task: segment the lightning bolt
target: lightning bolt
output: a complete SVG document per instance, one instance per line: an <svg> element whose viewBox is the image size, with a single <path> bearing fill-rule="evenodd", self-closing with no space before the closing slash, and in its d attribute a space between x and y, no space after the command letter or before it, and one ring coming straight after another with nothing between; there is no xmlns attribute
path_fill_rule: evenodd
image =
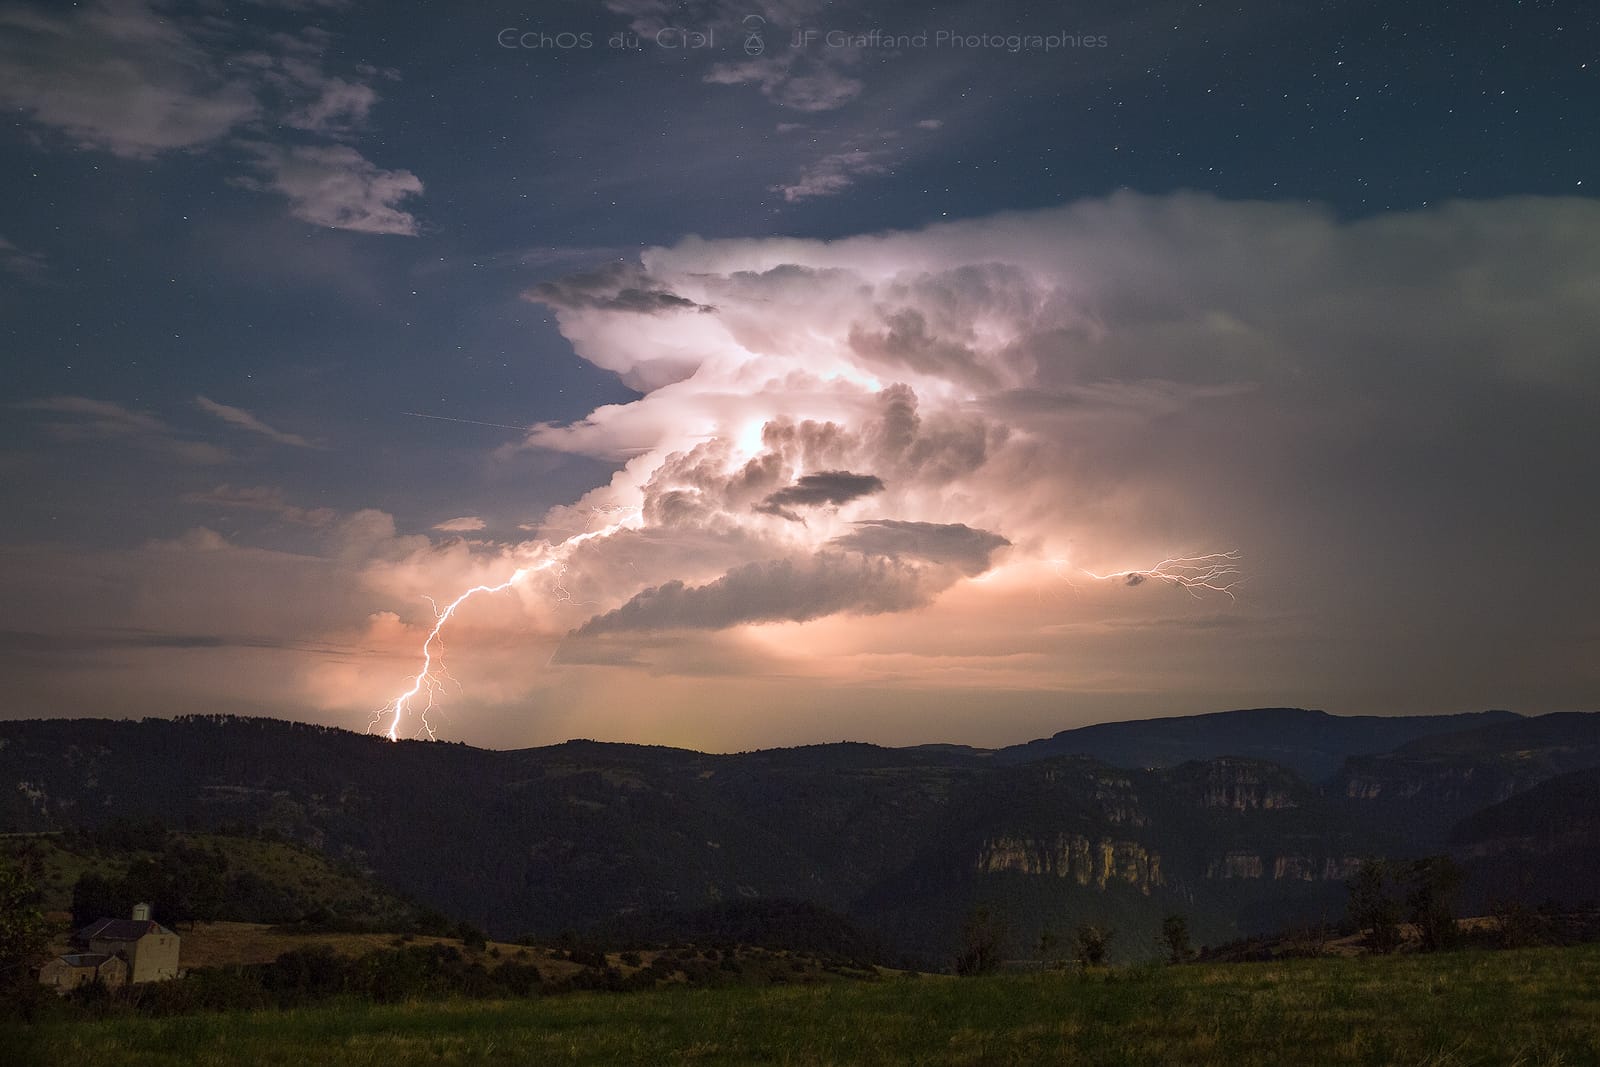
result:
<svg viewBox="0 0 1600 1067"><path fill-rule="evenodd" d="M1245 579L1238 565L1241 556L1237 549L1191 557L1170 557L1150 567L1102 573L1081 569L1082 573L1097 581L1120 581L1127 586L1135 586L1151 580L1159 581L1182 588L1198 599L1207 591L1226 595L1231 600L1237 600L1232 590Z"/></svg>
<svg viewBox="0 0 1600 1067"><path fill-rule="evenodd" d="M423 645L423 664L412 680L410 687L378 711L369 727L369 733L378 728L385 716L391 717L386 735L390 741L399 740L399 728L409 709L425 694L426 702L418 711L421 727L431 741L436 737L427 715L437 707L439 694L445 682L452 680L444 668L442 634L445 625L465 602L478 594L503 592L511 588L529 573L528 568L518 568L506 581L496 585L480 585L463 592L442 611L434 604L435 622Z"/></svg>
<svg viewBox="0 0 1600 1067"><path fill-rule="evenodd" d="M446 670L444 663L443 629L466 602L479 595L506 592L534 574L552 570L556 579L555 595L558 603L572 603L572 598L562 583L572 551L584 542L612 535L629 524L627 517L599 529L577 534L555 545L547 545L548 556L537 563L516 569L504 582L475 586L463 592L441 610L431 597L427 598L434 614L434 623L422 646L422 662L409 687L377 710L366 733L382 732L390 741L399 741L401 725L414 709L419 723L417 735L435 741L436 735L428 714L436 710L447 683L458 683ZM592 509L598 514L628 513L635 518L639 509L613 505ZM386 718L389 724L386 730L381 726Z"/></svg>

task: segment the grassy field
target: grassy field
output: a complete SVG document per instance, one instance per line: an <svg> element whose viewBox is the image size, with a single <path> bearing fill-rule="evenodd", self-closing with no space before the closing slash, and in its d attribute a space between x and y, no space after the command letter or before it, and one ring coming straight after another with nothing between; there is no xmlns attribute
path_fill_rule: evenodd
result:
<svg viewBox="0 0 1600 1067"><path fill-rule="evenodd" d="M422 935L407 936L403 941L395 935L384 933L301 933L257 923L200 922L180 927L182 965L186 967L210 967L244 964L269 963L285 952L307 948L326 947L342 955L355 957L404 944L462 946L460 939ZM491 967L501 960L518 959L561 970L561 964L550 952L507 943L490 942L485 947L495 949L499 955L475 954ZM573 972L582 971L580 966L567 964Z"/></svg>
<svg viewBox="0 0 1600 1067"><path fill-rule="evenodd" d="M266 1065L551 1064L1035 1064L1268 1064L1571 1065L1600 1063L1600 945L1576 948L1365 959L1336 959L1121 970L1087 976L1053 974L975 979L929 977L811 986L571 995L540 1000L325 1007L300 1011L50 1024L0 1031L0 1047L17 1051L28 1064L204 1065L245 1063Z"/></svg>

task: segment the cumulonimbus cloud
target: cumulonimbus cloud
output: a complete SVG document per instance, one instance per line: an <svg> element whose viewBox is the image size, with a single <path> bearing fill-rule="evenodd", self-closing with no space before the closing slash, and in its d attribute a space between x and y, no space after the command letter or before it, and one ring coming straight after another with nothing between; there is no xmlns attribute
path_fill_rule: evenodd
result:
<svg viewBox="0 0 1600 1067"><path fill-rule="evenodd" d="M464 699L519 708L553 670L540 705L593 709L598 691L655 701L664 676L782 659L784 700L816 677L840 694L858 676L950 703L956 685L1039 693L1052 709L1078 692L1089 715L1113 694L1142 694L1144 714L1178 690L1211 700L1312 699L1352 710L1422 710L1497 694L1530 707L1582 703L1593 672L1584 653L1600 636L1587 593L1600 581L1600 507L1576 488L1600 478L1590 425L1600 397L1600 204L1562 197L1460 202L1348 221L1307 204L1123 194L1049 209L831 241L691 239L541 290L577 354L640 390L570 423L534 425L517 447L609 461L606 482L549 513L529 540L399 537L387 516L363 515L312 529L322 555L273 560L274 582L318 591L334 583L370 613L365 625L340 616L351 646L409 654L434 618L423 599L524 577L456 618L452 655L504 646L503 672ZM17 602L66 613L68 599L113 584L179 634L206 633L204 589L259 589L249 551L201 536L140 554L144 585L127 568L93 586L54 581ZM1222 604L1140 577L1159 559L1236 549L1250 580ZM158 438L171 430L153 416L80 398L39 406L69 434ZM318 675L319 706L370 707L390 696L337 665ZM609 299L626 288L674 296L648 308ZM383 662L378 681L416 669L409 659ZM804 625L804 642L768 627ZM181 599L162 583L184 570ZM761 510L775 501L805 522Z"/></svg>
<svg viewBox="0 0 1600 1067"><path fill-rule="evenodd" d="M627 539L628 582L600 576L612 546L588 544L566 582L587 584L602 611L577 631L585 635L878 611L916 604L993 566L991 546L959 539L1000 537L1021 557L1139 575L1138 561L1232 546L1260 522L1257 486L1282 484L1298 462L1327 465L1370 433L1400 443L1423 412L1447 441L1472 437L1442 397L1487 399L1508 382L1521 398L1504 409L1520 418L1547 382L1593 391L1595 374L1576 346L1598 333L1594 308L1573 298L1573 278L1594 278L1597 262L1560 236L1575 227L1600 231L1595 205L1580 200L1473 203L1343 224L1313 206L1125 195L1050 210L837 241L694 241L646 251L638 262L537 287L579 353L644 391L640 400L600 409L574 424L534 426L525 446L615 457L622 465L611 482L550 519L569 529L592 507L633 508L633 530L670 532L676 548L658 569ZM1464 270L1491 277L1547 252L1553 256L1537 319L1463 289ZM624 288L654 294L648 316L610 296ZM943 546L941 579L929 583L930 551ZM1355 467L1332 464L1329 483L1355 478ZM1503 276L1503 284L1528 293L1529 282Z"/></svg>

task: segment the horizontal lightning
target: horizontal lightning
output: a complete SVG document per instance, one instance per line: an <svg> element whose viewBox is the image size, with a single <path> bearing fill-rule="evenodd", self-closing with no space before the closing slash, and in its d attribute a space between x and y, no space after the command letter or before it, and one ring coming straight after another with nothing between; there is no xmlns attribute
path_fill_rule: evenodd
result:
<svg viewBox="0 0 1600 1067"><path fill-rule="evenodd" d="M1136 586L1152 580L1183 588L1193 596L1200 598L1204 592L1220 593L1236 601L1233 590L1245 578L1238 564L1241 558L1237 550L1191 557L1174 557L1166 559L1150 567L1101 573L1082 569L1082 573L1097 581L1119 581L1128 586Z"/></svg>

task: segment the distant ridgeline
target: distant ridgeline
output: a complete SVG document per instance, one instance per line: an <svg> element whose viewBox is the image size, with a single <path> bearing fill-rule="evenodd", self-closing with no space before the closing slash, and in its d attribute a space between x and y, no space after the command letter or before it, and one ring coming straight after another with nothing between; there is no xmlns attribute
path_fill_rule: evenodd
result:
<svg viewBox="0 0 1600 1067"><path fill-rule="evenodd" d="M151 817L178 831L254 826L305 844L441 911L504 937L590 929L671 931L673 915L704 917L752 902L805 902L809 910L755 908L814 934L822 915L839 914L906 959L948 963L965 916L984 906L1005 926L1011 956L1030 956L1043 933L1091 922L1116 926L1124 953L1142 951L1168 913L1183 912L1198 942L1342 917L1345 880L1363 857L1452 852L1469 867L1468 908L1493 895L1594 896L1596 880L1554 876L1553 869L1600 871L1600 713L1523 718L1507 712L1413 718L1339 717L1296 709L1265 709L1088 727L998 751L939 745L897 749L847 743L727 755L584 741L505 753L442 743L390 742L338 730L264 719L54 720L0 723L0 831L62 830Z"/></svg>

